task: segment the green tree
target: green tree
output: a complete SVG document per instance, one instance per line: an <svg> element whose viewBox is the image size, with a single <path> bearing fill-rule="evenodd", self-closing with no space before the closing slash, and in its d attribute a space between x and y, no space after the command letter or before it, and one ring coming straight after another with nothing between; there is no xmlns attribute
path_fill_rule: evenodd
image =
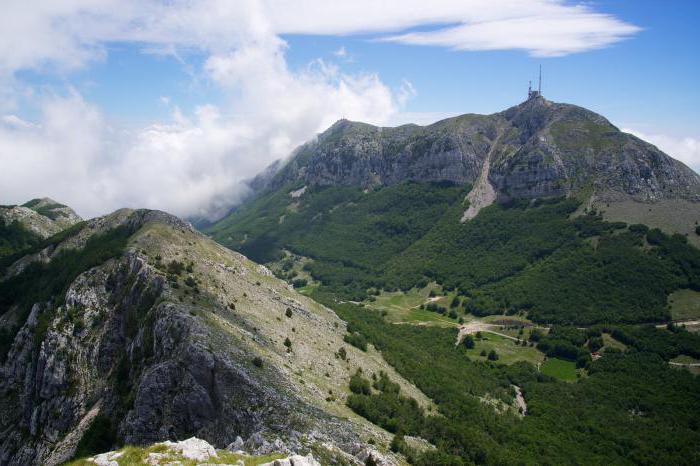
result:
<svg viewBox="0 0 700 466"><path fill-rule="evenodd" d="M488 354L487 358L491 361L495 361L499 359L499 357L495 350L492 349Z"/></svg>
<svg viewBox="0 0 700 466"><path fill-rule="evenodd" d="M471 336L473 335L466 335L463 342L464 346L468 349L473 349L475 346L475 342L473 337Z"/></svg>

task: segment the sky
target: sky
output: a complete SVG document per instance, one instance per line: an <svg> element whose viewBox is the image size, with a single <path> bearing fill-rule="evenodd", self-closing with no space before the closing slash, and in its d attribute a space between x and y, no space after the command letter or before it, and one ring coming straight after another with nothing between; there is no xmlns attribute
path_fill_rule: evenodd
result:
<svg viewBox="0 0 700 466"><path fill-rule="evenodd" d="M0 20L0 204L20 203L46 195L69 205L84 217L101 215L122 207L162 209L184 217L216 218L248 193L244 182L341 118L383 125L426 124L457 114L499 112L526 99L528 80L536 80L539 65L543 68L543 94L548 100L577 104L602 114L620 128L644 138L699 172L700 160L700 1L614 0L586 1L554 0L356 0L352 1L288 0L4 0Z"/></svg>

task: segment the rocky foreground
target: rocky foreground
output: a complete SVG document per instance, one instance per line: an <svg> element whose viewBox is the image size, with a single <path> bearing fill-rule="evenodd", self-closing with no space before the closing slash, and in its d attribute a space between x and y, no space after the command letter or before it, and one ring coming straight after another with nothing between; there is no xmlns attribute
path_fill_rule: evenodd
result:
<svg viewBox="0 0 700 466"><path fill-rule="evenodd" d="M322 466L310 452L307 456L274 454L260 456L250 455L242 451L216 450L209 442L193 437L183 441L175 442L168 441L159 443L147 448L138 448L130 447L114 451L103 453L77 461L72 462L67 466L119 466L127 464L143 464L151 466L167 465L172 466L181 466L185 464L192 464L198 466L245 466L254 464L260 466Z"/></svg>

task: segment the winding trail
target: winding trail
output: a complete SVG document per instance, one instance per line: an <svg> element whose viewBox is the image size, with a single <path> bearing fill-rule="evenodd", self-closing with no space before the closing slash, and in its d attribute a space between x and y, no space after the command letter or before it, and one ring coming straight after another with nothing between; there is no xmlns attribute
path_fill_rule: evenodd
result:
<svg viewBox="0 0 700 466"><path fill-rule="evenodd" d="M487 323L475 320L476 321L471 321L464 324L460 325L455 346L459 345L465 336L479 332L488 332L514 341L518 341L517 338L495 331L494 328L500 328L500 325L492 324Z"/></svg>

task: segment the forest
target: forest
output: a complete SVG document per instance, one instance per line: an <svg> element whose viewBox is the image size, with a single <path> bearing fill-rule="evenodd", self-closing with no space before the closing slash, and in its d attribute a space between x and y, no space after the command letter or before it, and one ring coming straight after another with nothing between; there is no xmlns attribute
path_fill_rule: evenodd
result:
<svg viewBox="0 0 700 466"><path fill-rule="evenodd" d="M468 223L460 223L466 189L446 184L408 182L366 192L351 187L320 187L306 192L300 199L289 198L286 188L259 198L208 231L216 240L259 261L272 262L283 256L282 249L313 259L304 267L323 289L343 298L358 301L368 298L368 290L406 290L435 282L468 298L464 303L474 315L526 313L530 319L545 323L576 324L662 322L668 320L667 295L680 288L700 289L700 251L688 244L684 235L670 235L644 226L605 221L597 211L581 212L578 200L558 198L516 202L488 207Z"/></svg>
<svg viewBox="0 0 700 466"><path fill-rule="evenodd" d="M543 375L527 362L508 366L496 363L470 361L463 346L454 347L454 331L444 328L387 324L379 314L349 303L337 304L330 295L317 294L316 298L333 307L339 315L367 338L402 375L414 383L436 403L437 413L417 408L414 401L405 397L380 374L355 374L348 405L355 411L399 436L392 446L406 453L413 463L418 465L509 464L536 464L547 458L548 464L698 464L700 453L696 446L700 438L700 379L686 371L671 368L656 350L634 348L626 352L612 352L590 364L584 376L575 383L562 382ZM480 400L490 397L509 407L514 397L513 385L520 386L528 406L528 416L520 417L513 409L497 413L493 406ZM646 329L637 335L640 348L656 339L674 341L678 334L666 329ZM423 452L411 451L400 438L406 435L418 435L431 441L438 449ZM561 340L572 339L578 344L589 337L563 329L559 332ZM686 332L686 337L697 345L700 337Z"/></svg>

